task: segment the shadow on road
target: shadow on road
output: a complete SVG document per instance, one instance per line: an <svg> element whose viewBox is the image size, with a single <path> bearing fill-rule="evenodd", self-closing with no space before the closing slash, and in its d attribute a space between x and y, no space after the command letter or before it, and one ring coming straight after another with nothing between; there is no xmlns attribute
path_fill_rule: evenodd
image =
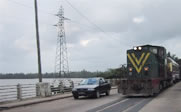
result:
<svg viewBox="0 0 181 112"><path fill-rule="evenodd" d="M80 96L79 99L76 100L91 100L100 99L106 97L110 97L105 95L100 95L100 98L96 98L93 96ZM110 94L110 96L111 96L111 95Z"/></svg>

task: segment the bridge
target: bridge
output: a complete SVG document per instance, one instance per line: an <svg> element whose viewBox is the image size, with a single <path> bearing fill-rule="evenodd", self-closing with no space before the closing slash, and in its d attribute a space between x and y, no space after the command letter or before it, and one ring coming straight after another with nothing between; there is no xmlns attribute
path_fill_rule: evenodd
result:
<svg viewBox="0 0 181 112"><path fill-rule="evenodd" d="M181 82L178 83L170 87L156 96L152 97L127 97L117 93L117 89L116 88L112 88L110 96L106 96L102 95L99 99L83 97L77 100L74 100L71 93L67 93L50 97L42 98L37 98L25 100L21 101L2 104L0 104L0 107L1 111L6 112L154 112L180 112L181 110L181 106L180 108L181 102L181 93L180 95L181 89Z"/></svg>

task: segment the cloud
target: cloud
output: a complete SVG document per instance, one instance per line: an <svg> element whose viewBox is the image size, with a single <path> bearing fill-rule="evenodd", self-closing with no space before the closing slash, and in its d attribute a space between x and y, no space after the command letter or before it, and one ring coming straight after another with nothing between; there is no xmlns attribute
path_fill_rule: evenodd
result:
<svg viewBox="0 0 181 112"><path fill-rule="evenodd" d="M81 40L80 43L80 44L85 47L92 41L90 40Z"/></svg>
<svg viewBox="0 0 181 112"><path fill-rule="evenodd" d="M122 64L126 63L126 50L138 45L151 44L164 46L179 57L181 57L180 47L181 27L181 19L180 12L181 14L180 0L133 0L100 0L96 1L86 0L69 0L70 3L89 19L89 23L85 18L72 8L64 0L63 4L66 17L70 19L70 21L65 21L65 27L69 59L70 70L75 71L84 69L92 71L100 70L104 71L108 68L114 68L118 67ZM1 16L0 21L0 31L1 35L0 40L0 72L37 72L37 62L35 28L33 1L21 1L21 4L29 5L31 7L27 7L7 0L0 0L0 12ZM58 18L52 14L57 14L60 5L60 1L38 0L39 10L39 22L40 40L42 59L42 66L43 72L54 72L54 66L57 41L57 29L53 25L58 22ZM102 29L101 30L94 25L95 24ZM13 1L20 2L18 0Z"/></svg>
<svg viewBox="0 0 181 112"><path fill-rule="evenodd" d="M70 48L72 48L76 45L68 43L67 43L67 47Z"/></svg>
<svg viewBox="0 0 181 112"><path fill-rule="evenodd" d="M82 68L92 71L99 70L103 71L107 69L108 68L115 68L126 62L126 56L124 56L126 54L126 47L130 46L128 45L125 46L125 44L123 40L121 43L121 39L126 40L126 37L118 38L122 35L115 33L109 33L106 35L103 33L97 33L91 34L93 33L87 33L87 34L82 36L87 37L93 37L97 39L93 41L85 47L82 47L82 45L78 44L73 47L75 48L69 48L70 58L70 63L71 61L70 68L73 70L82 70ZM113 37L108 38L107 35L113 35L117 36L113 38ZM121 58L122 56L124 57L122 58ZM78 65L80 66L77 66Z"/></svg>
<svg viewBox="0 0 181 112"><path fill-rule="evenodd" d="M144 17L134 17L133 20L134 23L139 24L143 22L144 22L145 18L144 20Z"/></svg>
<svg viewBox="0 0 181 112"><path fill-rule="evenodd" d="M84 47L85 47L89 44L93 42L99 40L95 38L92 39L84 40L79 41L81 42L79 43Z"/></svg>
<svg viewBox="0 0 181 112"><path fill-rule="evenodd" d="M0 32L3 32L4 26L2 25L0 25Z"/></svg>
<svg viewBox="0 0 181 112"><path fill-rule="evenodd" d="M32 46L35 46L35 39L28 38L24 37L22 37L20 38L14 41L16 42L14 43L16 48L19 49L26 50L24 51L31 52L35 50Z"/></svg>

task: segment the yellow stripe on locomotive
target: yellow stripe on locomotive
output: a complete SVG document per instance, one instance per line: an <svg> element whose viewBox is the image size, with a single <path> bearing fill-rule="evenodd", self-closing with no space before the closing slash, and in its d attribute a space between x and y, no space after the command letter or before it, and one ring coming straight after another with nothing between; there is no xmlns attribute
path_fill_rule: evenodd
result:
<svg viewBox="0 0 181 112"><path fill-rule="evenodd" d="M146 53L144 51L141 55L141 57L139 57L139 60L135 55L135 53L131 53L131 56L129 52L127 55L129 60L132 64L135 69L136 69L137 73L140 73L145 64L148 59L150 55L150 53Z"/></svg>

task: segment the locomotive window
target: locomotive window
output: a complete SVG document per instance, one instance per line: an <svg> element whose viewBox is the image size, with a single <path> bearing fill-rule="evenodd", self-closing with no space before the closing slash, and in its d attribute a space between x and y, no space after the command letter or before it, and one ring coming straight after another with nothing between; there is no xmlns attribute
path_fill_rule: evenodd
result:
<svg viewBox="0 0 181 112"><path fill-rule="evenodd" d="M167 59L165 57L165 67L167 64Z"/></svg>
<svg viewBox="0 0 181 112"><path fill-rule="evenodd" d="M150 48L150 51L155 54L157 54L158 50L157 52L157 48Z"/></svg>
<svg viewBox="0 0 181 112"><path fill-rule="evenodd" d="M159 52L159 56L162 57L163 57L164 53L162 49L160 49Z"/></svg>

